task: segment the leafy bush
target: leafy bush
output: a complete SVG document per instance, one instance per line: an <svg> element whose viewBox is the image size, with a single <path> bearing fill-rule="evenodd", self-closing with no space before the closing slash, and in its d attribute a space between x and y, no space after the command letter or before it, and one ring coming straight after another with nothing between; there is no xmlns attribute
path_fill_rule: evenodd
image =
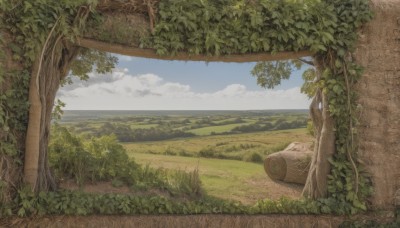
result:
<svg viewBox="0 0 400 228"><path fill-rule="evenodd" d="M207 147L202 149L198 152L198 156L200 157L211 158L215 158L217 153L215 149L212 147Z"/></svg>
<svg viewBox="0 0 400 228"><path fill-rule="evenodd" d="M288 142L283 142L269 149L264 151L264 155L267 155L277 152L284 150L291 142L287 141Z"/></svg>
<svg viewBox="0 0 400 228"><path fill-rule="evenodd" d="M191 173L172 171L161 169L153 169L148 166L142 167L129 158L123 146L119 144L115 136L103 136L99 138L84 139L78 136L73 135L65 128L56 125L53 130L53 137L50 144L49 151L49 161L58 178L74 179L79 185L83 185L87 181L111 181L114 186L128 185L137 190L145 190L151 188L156 188L169 191L173 195L177 195L181 194L198 197L203 195L201 184L197 170Z"/></svg>
<svg viewBox="0 0 400 228"><path fill-rule="evenodd" d="M86 180L90 178L89 174L92 173L90 170L94 165L90 163L95 159L91 159L92 155L88 152L85 149L80 138L69 133L67 129L57 126L56 125L52 134L52 139L49 145L49 161L50 165L54 170L57 177L62 178L73 178L79 185L83 184Z"/></svg>
<svg viewBox="0 0 400 228"><path fill-rule="evenodd" d="M251 153L250 155L246 156L244 156L243 160L249 162L259 163L263 163L264 159L263 158L259 153L255 152Z"/></svg>
<svg viewBox="0 0 400 228"><path fill-rule="evenodd" d="M73 178L80 186L89 180L93 181L108 180L117 177L129 184L132 184L135 171L139 170L141 167L128 157L123 146L119 144L115 136L105 136L98 138L92 138L86 141L78 136L73 135L65 128L59 126L55 126L53 132L53 136L49 146L49 160L50 164L55 171L57 176L61 178Z"/></svg>

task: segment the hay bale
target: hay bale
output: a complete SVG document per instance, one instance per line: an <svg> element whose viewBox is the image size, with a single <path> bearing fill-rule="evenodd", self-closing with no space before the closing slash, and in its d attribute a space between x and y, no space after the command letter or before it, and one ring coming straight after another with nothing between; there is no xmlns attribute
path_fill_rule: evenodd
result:
<svg viewBox="0 0 400 228"><path fill-rule="evenodd" d="M288 182L292 183L305 184L307 177L312 154L309 143L300 143L296 142L290 144L285 150L272 154L267 157L264 162L264 169L268 176L273 180Z"/></svg>
<svg viewBox="0 0 400 228"><path fill-rule="evenodd" d="M285 179L287 170L287 165L285 160L279 153L275 153L270 155L265 159L264 165L264 169L265 171L271 179L283 181Z"/></svg>

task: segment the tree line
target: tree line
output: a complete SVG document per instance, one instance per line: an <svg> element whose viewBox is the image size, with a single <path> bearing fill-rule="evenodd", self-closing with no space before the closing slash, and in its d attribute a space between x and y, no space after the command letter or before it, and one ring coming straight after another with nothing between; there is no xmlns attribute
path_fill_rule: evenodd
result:
<svg viewBox="0 0 400 228"><path fill-rule="evenodd" d="M133 129L129 126L124 124L119 124L105 123L99 128L94 130L94 135L98 137L108 135L114 134L120 142L127 142L150 141L154 141L165 140L175 138L191 137L195 136L193 133L187 132L169 127L161 126L163 127L154 127L146 129L142 128L137 129Z"/></svg>

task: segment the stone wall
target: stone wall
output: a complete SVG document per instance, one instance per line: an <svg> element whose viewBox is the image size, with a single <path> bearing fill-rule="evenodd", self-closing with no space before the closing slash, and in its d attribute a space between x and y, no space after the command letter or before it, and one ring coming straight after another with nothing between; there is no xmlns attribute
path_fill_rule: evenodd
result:
<svg viewBox="0 0 400 228"><path fill-rule="evenodd" d="M400 0L373 0L371 3L374 13L374 19L364 27L360 34L359 43L354 56L357 62L365 68L365 72L358 85L360 114L359 139L359 149L360 159L367 171L371 175L374 188L374 193L371 199L372 209L392 209L395 204L396 191L400 190Z"/></svg>

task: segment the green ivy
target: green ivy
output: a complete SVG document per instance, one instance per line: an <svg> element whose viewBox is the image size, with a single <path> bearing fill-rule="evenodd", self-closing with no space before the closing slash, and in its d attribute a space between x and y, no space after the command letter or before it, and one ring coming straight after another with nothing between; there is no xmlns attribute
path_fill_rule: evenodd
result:
<svg viewBox="0 0 400 228"><path fill-rule="evenodd" d="M206 197L198 200L186 201L170 199L162 196L140 196L121 194L93 194L76 191L41 192L37 197L29 188L22 188L19 192L13 207L7 210L12 214L20 216L45 215L125 215L154 214L156 215L167 214L253 214L319 214L324 213L321 203L315 201L303 200L294 200L283 198L275 201L269 200L262 200L253 205L244 205L240 203L231 201L223 200L211 197Z"/></svg>
<svg viewBox="0 0 400 228"><path fill-rule="evenodd" d="M219 55L237 53L272 52L308 50L315 51L325 51L337 42L334 35L338 27L338 16L331 1L300 1L264 0L254 1L232 0L195 0L191 1L179 0L162 0L159 5L159 17L151 43L151 47L157 49L157 53L161 55L174 54L180 51L192 54Z"/></svg>

